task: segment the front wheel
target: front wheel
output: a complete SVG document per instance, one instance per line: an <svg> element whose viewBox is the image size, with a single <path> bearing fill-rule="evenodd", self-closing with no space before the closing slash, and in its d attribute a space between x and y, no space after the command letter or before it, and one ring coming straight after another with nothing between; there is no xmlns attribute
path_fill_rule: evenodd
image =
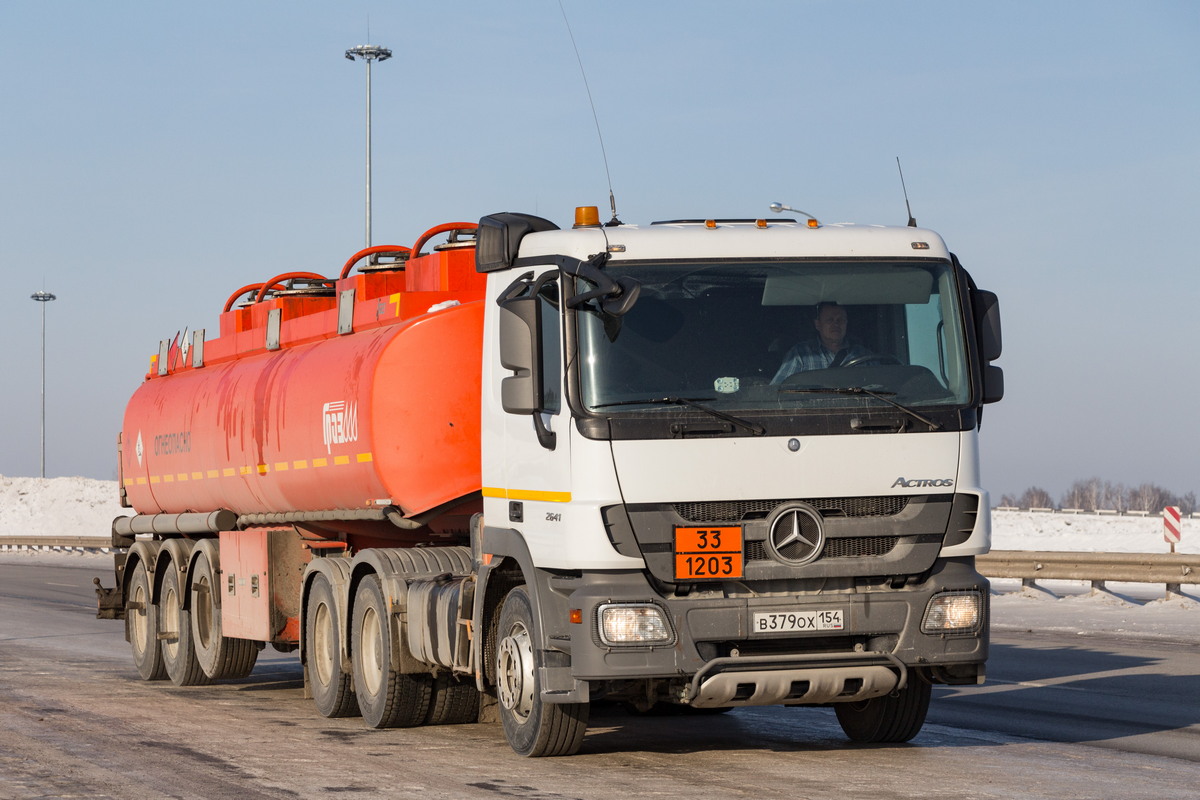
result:
<svg viewBox="0 0 1200 800"><path fill-rule="evenodd" d="M533 757L570 755L579 751L586 730L590 707L589 703L547 703L542 700L534 655L533 616L532 606L526 586L518 586L509 592L500 611L496 651L496 679L500 716L508 743L518 755Z"/></svg>
<svg viewBox="0 0 1200 800"><path fill-rule="evenodd" d="M908 683L905 688L889 695L856 702L835 704L835 710L839 723L847 736L854 741L866 743L900 743L909 741L918 734L924 724L931 697L931 684L910 670Z"/></svg>

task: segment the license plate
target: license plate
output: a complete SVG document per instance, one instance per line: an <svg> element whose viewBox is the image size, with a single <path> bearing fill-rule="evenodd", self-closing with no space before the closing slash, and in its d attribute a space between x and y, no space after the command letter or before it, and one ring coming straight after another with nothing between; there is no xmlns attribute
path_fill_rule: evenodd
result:
<svg viewBox="0 0 1200 800"><path fill-rule="evenodd" d="M756 612L752 614L752 633L769 633L815 631L835 631L844 629L843 611L839 609L800 611Z"/></svg>
<svg viewBox="0 0 1200 800"><path fill-rule="evenodd" d="M675 555L675 580L717 580L742 578L744 569L742 528L735 526L715 527L675 527L674 551Z"/></svg>

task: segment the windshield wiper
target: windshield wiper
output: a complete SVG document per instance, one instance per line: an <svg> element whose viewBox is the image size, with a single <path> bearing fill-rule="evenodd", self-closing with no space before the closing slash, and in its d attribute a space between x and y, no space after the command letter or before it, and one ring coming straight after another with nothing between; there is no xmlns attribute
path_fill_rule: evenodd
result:
<svg viewBox="0 0 1200 800"><path fill-rule="evenodd" d="M891 399L895 392L879 392L863 387L805 387L801 388L782 389L780 393L816 393L850 395L866 395L882 401L906 413L929 426L931 430L941 430L943 426L939 423L930 419L910 408Z"/></svg>
<svg viewBox="0 0 1200 800"><path fill-rule="evenodd" d="M629 400L604 403L592 406L596 409L615 406L628 405L681 405L701 411L713 417L748 430L755 435L764 435L766 431L763 426L742 419L701 404L698 400L710 401L717 399L713 397L690 398L671 396L664 397Z"/></svg>

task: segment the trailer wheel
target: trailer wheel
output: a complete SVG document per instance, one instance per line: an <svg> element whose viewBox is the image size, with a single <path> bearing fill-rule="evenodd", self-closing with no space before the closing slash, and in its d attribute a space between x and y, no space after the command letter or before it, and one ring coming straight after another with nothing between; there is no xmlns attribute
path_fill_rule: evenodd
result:
<svg viewBox="0 0 1200 800"><path fill-rule="evenodd" d="M865 743L900 743L909 741L918 734L924 724L931 697L931 684L910 671L908 684L904 689L889 695L859 702L835 704L835 710L839 723L847 736L853 741Z"/></svg>
<svg viewBox="0 0 1200 800"><path fill-rule="evenodd" d="M350 675L341 669L341 642L342 633L332 588L324 575L318 574L314 579L308 601L306 619L306 673L317 709L323 716L331 718L358 716L359 710Z"/></svg>
<svg viewBox="0 0 1200 800"><path fill-rule="evenodd" d="M392 666L392 647L405 645L393 641L394 632L379 578L370 574L360 583L355 600L352 630L352 657L355 691L359 707L368 726L375 728L410 727L424 723L429 710L432 676L399 673Z"/></svg>
<svg viewBox="0 0 1200 800"><path fill-rule="evenodd" d="M443 674L433 682L430 707L425 724L435 725L475 723L479 720L480 694L471 680Z"/></svg>
<svg viewBox="0 0 1200 800"><path fill-rule="evenodd" d="M221 590L216 578L217 570L215 547L210 548L201 543L198 548L204 548L197 558L192 575L190 612L191 632L197 659L204 674L212 680L245 678L253 670L259 652L255 642L245 639L222 636L221 610L214 595Z"/></svg>
<svg viewBox="0 0 1200 800"><path fill-rule="evenodd" d="M143 561L139 559L131 575L126 601L125 621L127 638L131 645L134 661L142 680L165 680L167 674L158 637L157 608L152 602L152 593L149 575Z"/></svg>
<svg viewBox="0 0 1200 800"><path fill-rule="evenodd" d="M510 590L500 611L496 651L496 680L500 715L507 740L517 754L529 757L572 755L579 750L586 730L590 707L589 703L547 703L542 700L534 655L533 614L527 588L523 585Z"/></svg>
<svg viewBox="0 0 1200 800"><path fill-rule="evenodd" d="M201 668L197 659L191 630L190 613L183 608L183 594L180 584L179 573L174 562L163 566L166 571L164 575L158 612L159 635L167 673L174 684L181 686L205 685L212 682Z"/></svg>

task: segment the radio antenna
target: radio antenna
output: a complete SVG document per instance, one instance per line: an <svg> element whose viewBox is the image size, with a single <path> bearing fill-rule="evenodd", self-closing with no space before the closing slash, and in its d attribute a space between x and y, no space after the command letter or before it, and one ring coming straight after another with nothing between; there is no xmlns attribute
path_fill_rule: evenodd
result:
<svg viewBox="0 0 1200 800"><path fill-rule="evenodd" d="M906 209L908 213L908 227L917 227L916 221L912 214L910 206L899 157L897 155L896 159L902 185L902 189L904 196L906 205Z"/></svg>
<svg viewBox="0 0 1200 800"><path fill-rule="evenodd" d="M604 167L608 184L610 204L613 217L604 227L611 227L618 226L622 224L618 218L610 171L598 116L584 67L562 0L557 0L575 52L593 115L603 159Z"/></svg>

